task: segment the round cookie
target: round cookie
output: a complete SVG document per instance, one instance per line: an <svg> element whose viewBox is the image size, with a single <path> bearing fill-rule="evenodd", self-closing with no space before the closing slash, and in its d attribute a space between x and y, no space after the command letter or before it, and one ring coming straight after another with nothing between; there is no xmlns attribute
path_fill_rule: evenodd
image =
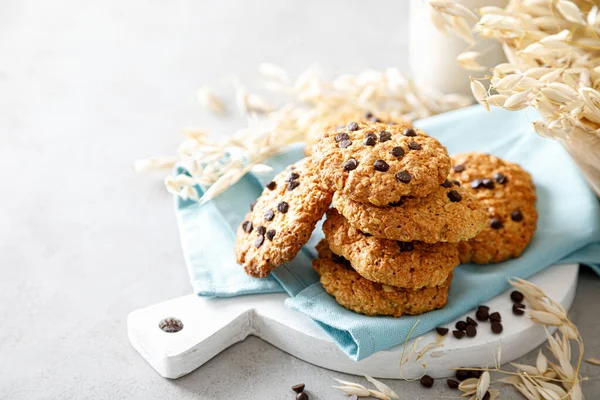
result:
<svg viewBox="0 0 600 400"><path fill-rule="evenodd" d="M237 230L236 235L235 253L237 262L242 264L248 274L257 277L265 277L275 267L293 259L310 237L315 226L329 207L333 194L324 188L312 166L310 158L306 158L286 168L267 185L258 199Z"/></svg>
<svg viewBox="0 0 600 400"><path fill-rule="evenodd" d="M407 197L392 206L378 207L354 201L336 192L333 198L333 205L348 221L352 226L365 233L381 238L391 239L405 242L420 241L428 243L447 242L454 243L472 238L480 232L487 225L487 216L480 204L466 189L453 182L447 181L435 189L429 196L420 198L412 197Z"/></svg>
<svg viewBox="0 0 600 400"><path fill-rule="evenodd" d="M538 214L535 207L536 198L535 187L530 175L516 164L505 161L495 156L481 153L465 153L452 156L453 162L453 168L450 174L450 178L462 182L464 187L474 195L488 214L488 221L485 229L475 237L465 242L459 243L459 255L462 263L472 262L479 264L497 263L515 257L519 257L532 239L536 228Z"/></svg>
<svg viewBox="0 0 600 400"><path fill-rule="evenodd" d="M330 209L327 213L327 218L323 226L323 232L331 250L335 253L349 260L354 268L360 275L369 280L393 286L414 289L437 286L443 284L459 262L457 245L453 243L443 243L429 244L421 242L402 242L386 239L381 239L366 235L350 225L347 220L334 209Z"/></svg>
<svg viewBox="0 0 600 400"><path fill-rule="evenodd" d="M325 132L338 127L344 127L348 121L357 121L364 120L374 122L383 122L389 125L394 124L409 124L408 122L392 114L385 112L364 112L360 110L339 111L335 110L331 114L325 115L320 118L312 125L305 138L305 155L311 155L313 146L322 138Z"/></svg>
<svg viewBox="0 0 600 400"><path fill-rule="evenodd" d="M326 240L322 240L317 247L320 258L313 260L313 267L320 276L320 281L325 291L334 297L341 306L361 314L370 315L386 315L399 317L404 314L417 315L443 307L447 304L449 287L452 279L451 274L442 285L435 287L427 287L416 290L399 288L369 281L353 270L349 262L342 257L334 255L328 247Z"/></svg>
<svg viewBox="0 0 600 400"><path fill-rule="evenodd" d="M328 131L313 148L313 161L323 181L330 189L335 190L355 201L380 206L384 206L399 201L402 196L424 197L445 181L450 168L450 159L445 148L437 140L406 124L389 125L382 123L361 121L348 123L343 129Z"/></svg>

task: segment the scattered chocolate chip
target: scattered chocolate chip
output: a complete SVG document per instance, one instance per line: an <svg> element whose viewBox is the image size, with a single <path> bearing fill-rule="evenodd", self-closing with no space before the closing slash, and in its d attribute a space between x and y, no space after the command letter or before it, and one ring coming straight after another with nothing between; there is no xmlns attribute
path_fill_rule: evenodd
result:
<svg viewBox="0 0 600 400"><path fill-rule="evenodd" d="M264 217L266 221L270 221L274 219L274 214L273 210L269 209L264 213Z"/></svg>
<svg viewBox="0 0 600 400"><path fill-rule="evenodd" d="M275 181L272 181L270 182L265 186L270 190L274 190L277 186L277 185Z"/></svg>
<svg viewBox="0 0 600 400"><path fill-rule="evenodd" d="M406 171L399 171L395 176L397 181L407 184L411 181L412 178L410 174Z"/></svg>
<svg viewBox="0 0 600 400"><path fill-rule="evenodd" d="M520 210L514 210L516 211L512 211L510 215L511 215L511 219L516 222L519 222L523 220L523 216Z"/></svg>
<svg viewBox="0 0 600 400"><path fill-rule="evenodd" d="M447 193L447 197L449 198L451 202L459 202L462 200L462 196L456 190L452 190Z"/></svg>
<svg viewBox="0 0 600 400"><path fill-rule="evenodd" d="M291 172L286 178L285 181L288 182L290 182L299 179L300 175L299 174L295 172Z"/></svg>
<svg viewBox="0 0 600 400"><path fill-rule="evenodd" d="M501 316L499 312L492 312L489 317L490 321L495 322L501 322Z"/></svg>
<svg viewBox="0 0 600 400"><path fill-rule="evenodd" d="M445 182L440 185L443 187L448 188L452 187L453 183L448 180L445 181Z"/></svg>
<svg viewBox="0 0 600 400"><path fill-rule="evenodd" d="M305 385L306 384L302 383L300 384L295 385L291 388L294 392L299 393L300 393L304 391Z"/></svg>
<svg viewBox="0 0 600 400"><path fill-rule="evenodd" d="M511 300L515 303L522 303L523 299L524 301L524 296L522 292L515 290L511 292L510 296Z"/></svg>
<svg viewBox="0 0 600 400"><path fill-rule="evenodd" d="M309 397L307 393L305 392L301 392L296 395L296 400L309 400Z"/></svg>
<svg viewBox="0 0 600 400"><path fill-rule="evenodd" d="M345 132L341 132L343 133L338 133L335 137L335 141L339 143L340 142L345 140L349 140L350 138L349 134Z"/></svg>
<svg viewBox="0 0 600 400"><path fill-rule="evenodd" d="M265 236L261 235L257 237L254 243L255 247L258 248L264 243L264 237Z"/></svg>
<svg viewBox="0 0 600 400"><path fill-rule="evenodd" d="M494 334L499 334L503 331L503 327L501 323L497 321L491 323L491 329Z"/></svg>
<svg viewBox="0 0 600 400"><path fill-rule="evenodd" d="M396 207L402 205L402 199L399 200L395 202L392 202L388 203L388 206L392 207Z"/></svg>
<svg viewBox="0 0 600 400"><path fill-rule="evenodd" d="M459 382L453 379L447 379L447 384L450 389L458 389L459 383Z"/></svg>
<svg viewBox="0 0 600 400"><path fill-rule="evenodd" d="M389 166L385 161L381 160L376 160L373 165L376 171L385 172L389 170Z"/></svg>
<svg viewBox="0 0 600 400"><path fill-rule="evenodd" d="M459 173L464 171L465 169L465 168L464 164L458 164L460 165L456 165L453 167L453 171Z"/></svg>
<svg viewBox="0 0 600 400"><path fill-rule="evenodd" d="M483 373L483 371L481 370L469 370L468 372L470 377L472 378L479 379Z"/></svg>
<svg viewBox="0 0 600 400"><path fill-rule="evenodd" d="M488 189L494 189L494 183L491 179L487 178L485 178L481 180L482 184L482 186Z"/></svg>
<svg viewBox="0 0 600 400"><path fill-rule="evenodd" d="M397 157L401 157L404 156L405 152L403 148L399 146L396 146L395 148L394 146L390 152L393 156Z"/></svg>
<svg viewBox="0 0 600 400"><path fill-rule="evenodd" d="M414 150L421 150L422 148L422 147L419 143L413 142L409 142L408 145L409 149Z"/></svg>
<svg viewBox="0 0 600 400"><path fill-rule="evenodd" d="M516 303L514 305L513 303L512 310L513 314L520 316L524 314L524 308L526 307L524 304Z"/></svg>
<svg viewBox="0 0 600 400"><path fill-rule="evenodd" d="M244 221L242 224L242 229L245 231L243 232L250 233L253 229L253 225L251 221Z"/></svg>
<svg viewBox="0 0 600 400"><path fill-rule="evenodd" d="M342 140L338 145L339 148L345 148L349 147L352 143L350 140Z"/></svg>
<svg viewBox="0 0 600 400"><path fill-rule="evenodd" d="M431 388L432 387L434 383L434 379L430 376L429 375L425 375L421 377L420 381L421 385L427 388Z"/></svg>
<svg viewBox="0 0 600 400"><path fill-rule="evenodd" d="M364 113L364 118L368 119L374 116L375 115L371 112L368 111Z"/></svg>
<svg viewBox="0 0 600 400"><path fill-rule="evenodd" d="M470 187L474 189L477 189L483 187L483 183L481 179L474 179L474 180L470 182Z"/></svg>
<svg viewBox="0 0 600 400"><path fill-rule="evenodd" d="M488 311L482 309L478 309L476 313L476 319L480 321L485 321L489 319L489 315Z"/></svg>
<svg viewBox="0 0 600 400"><path fill-rule="evenodd" d="M353 170L357 168L358 164L358 162L356 159L352 158L349 159L343 163L343 166L344 170L348 172Z"/></svg>
<svg viewBox="0 0 600 400"><path fill-rule="evenodd" d="M347 126L347 129L350 131L355 131L359 129L359 127L358 123L354 122L350 122Z"/></svg>
<svg viewBox="0 0 600 400"><path fill-rule="evenodd" d="M359 231L360 233L367 237L371 237L372 235L370 233Z"/></svg>
<svg viewBox="0 0 600 400"><path fill-rule="evenodd" d="M263 226L258 226L256 229L257 235L259 235L260 236L265 234L266 232L266 228Z"/></svg>
<svg viewBox="0 0 600 400"><path fill-rule="evenodd" d="M254 208L257 202L258 201L253 201L255 202L250 203L250 211L253 211Z"/></svg>
<svg viewBox="0 0 600 400"><path fill-rule="evenodd" d="M298 187L301 184L297 181L296 180L288 182L288 190L291 191Z"/></svg>
<svg viewBox="0 0 600 400"><path fill-rule="evenodd" d="M494 176L494 180L499 184L504 184L508 182L508 178L504 175L500 173L496 173Z"/></svg>
<svg viewBox="0 0 600 400"><path fill-rule="evenodd" d="M391 140L391 133L386 131L380 131L379 134L379 141L381 142L385 142Z"/></svg>
<svg viewBox="0 0 600 400"><path fill-rule="evenodd" d="M478 310L483 310L487 312L489 312L490 308L488 306L484 305L479 305L478 308Z"/></svg>
<svg viewBox="0 0 600 400"><path fill-rule="evenodd" d="M455 375L456 377L459 381L463 381L469 378L469 373L467 370L459 369L461 370L457 370Z"/></svg>
<svg viewBox="0 0 600 400"><path fill-rule="evenodd" d="M489 400L491 399L491 395L489 391L486 391L486 392L482 398L482 400Z"/></svg>
<svg viewBox="0 0 600 400"><path fill-rule="evenodd" d="M272 241L276 234L276 231L273 229L266 231L266 237L271 241Z"/></svg>
<svg viewBox="0 0 600 400"><path fill-rule="evenodd" d="M374 146L376 143L376 139L374 137L368 136L363 142L364 145L369 146Z"/></svg>
<svg viewBox="0 0 600 400"><path fill-rule="evenodd" d="M413 137L417 136L417 135L416 131L412 128L408 128L404 130L403 135L409 137Z"/></svg>
<svg viewBox="0 0 600 400"><path fill-rule="evenodd" d="M460 330L453 330L452 332L455 338L457 339L461 339L465 336L465 332Z"/></svg>
<svg viewBox="0 0 600 400"><path fill-rule="evenodd" d="M469 337L475 337L477 333L477 330L475 326L471 325L467 325L466 328L466 335Z"/></svg>
<svg viewBox="0 0 600 400"><path fill-rule="evenodd" d="M277 205L277 207L278 211L284 214L288 212L289 208L289 204L287 202L283 201Z"/></svg>
<svg viewBox="0 0 600 400"><path fill-rule="evenodd" d="M494 229L500 229L503 227L503 223L500 219L496 218L492 218L490 222L490 227Z"/></svg>
<svg viewBox="0 0 600 400"><path fill-rule="evenodd" d="M449 329L444 327L438 327L437 326L436 331L439 335L444 336L448 333Z"/></svg>
<svg viewBox="0 0 600 400"><path fill-rule="evenodd" d="M461 186L461 183L457 180L451 180L452 183L457 186Z"/></svg>
<svg viewBox="0 0 600 400"><path fill-rule="evenodd" d="M467 326L466 322L462 321L458 321L455 325L455 327L456 329L461 331L465 331L465 330Z"/></svg>
<svg viewBox="0 0 600 400"><path fill-rule="evenodd" d="M470 317L467 317L466 320L467 325L478 326L478 323Z"/></svg>
<svg viewBox="0 0 600 400"><path fill-rule="evenodd" d="M401 252L406 252L414 250L414 244L411 242L405 242L399 241L397 242Z"/></svg>

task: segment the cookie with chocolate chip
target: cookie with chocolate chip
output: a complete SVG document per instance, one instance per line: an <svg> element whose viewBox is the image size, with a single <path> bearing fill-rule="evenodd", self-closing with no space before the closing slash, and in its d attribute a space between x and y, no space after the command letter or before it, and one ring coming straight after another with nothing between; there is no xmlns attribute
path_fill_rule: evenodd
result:
<svg viewBox="0 0 600 400"><path fill-rule="evenodd" d="M457 243L441 243L430 244L419 242L402 242L368 236L350 225L344 217L333 208L327 211L327 218L323 225L323 232L331 250L335 253L350 261L355 270L362 276L368 280L392 286L414 289L437 286L443 284L448 278L452 271L459 263Z"/></svg>
<svg viewBox="0 0 600 400"><path fill-rule="evenodd" d="M423 197L429 194L445 181L450 167L450 160L445 147L435 139L428 136L422 131L405 124L388 125L383 123L360 121L353 121L339 129L328 131L313 148L313 161L320 174L321 178L326 186L357 202L372 204L376 206L384 206L405 196Z"/></svg>
<svg viewBox="0 0 600 400"><path fill-rule="evenodd" d="M465 242L459 243L460 258L462 263L472 262L479 264L497 263L515 257L519 257L532 239L536 228L538 215L535 207L536 199L535 187L530 175L518 165L489 154L479 153L465 153L452 156L453 166L449 178L457 180L473 195L487 212L488 216L486 228L475 237Z"/></svg>
<svg viewBox="0 0 600 400"><path fill-rule="evenodd" d="M416 315L444 307L448 299L448 292L452 278L452 273L441 285L434 287L425 287L415 290L397 287L370 281L357 273L349 262L342 257L335 255L329 248L325 239L318 244L317 248L319 255L318 259L313 260L313 267L320 276L320 281L325 291L331 295L341 306L358 313L368 315L385 315L397 317L407 314Z"/></svg>
<svg viewBox="0 0 600 400"><path fill-rule="evenodd" d="M257 201L241 223L236 233L235 251L237 262L241 264L249 275L257 277L265 277L275 267L293 259L310 237L315 226L329 207L333 194L323 187L314 169L310 158L305 158L287 168L268 183Z"/></svg>
<svg viewBox="0 0 600 400"><path fill-rule="evenodd" d="M456 243L473 237L483 230L488 222L486 213L474 196L456 182L444 181L442 185L438 185L431 194L425 197L404 197L383 207L377 207L370 204L357 202L336 192L333 198L333 205L348 221L350 225L364 233L370 234L379 238L396 240L405 242L420 241L428 243L447 242Z"/></svg>

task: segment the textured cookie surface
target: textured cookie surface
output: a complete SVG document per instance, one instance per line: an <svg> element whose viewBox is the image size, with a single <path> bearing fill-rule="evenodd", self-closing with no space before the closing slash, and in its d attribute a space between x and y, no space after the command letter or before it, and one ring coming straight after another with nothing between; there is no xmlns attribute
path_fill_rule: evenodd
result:
<svg viewBox="0 0 600 400"><path fill-rule="evenodd" d="M384 207L376 207L369 204L361 203L349 199L336 192L333 199L333 205L349 222L353 226L363 232L381 238L392 239L405 242L420 241L428 243L447 242L454 243L474 237L483 229L488 221L487 215L473 195L464 188L446 180L443 185L438 185L434 191L429 196L420 198L414 197L403 198L397 205Z"/></svg>
<svg viewBox="0 0 600 400"><path fill-rule="evenodd" d="M320 174L323 181L330 189L335 190L355 201L382 206L399 201L402 196L422 197L427 195L445 181L450 167L450 159L445 148L434 138L427 136L424 132L404 124L391 125L362 121L349 123L342 129L328 131L313 148L313 161Z"/></svg>
<svg viewBox="0 0 600 400"><path fill-rule="evenodd" d="M319 221L331 203L332 193L324 189L308 157L288 167L278 175L265 188L250 212L246 216L236 232L236 240L235 251L237 262L242 264L248 274L257 277L265 277L275 267L293 259L301 248L309 239L317 221Z"/></svg>
<svg viewBox="0 0 600 400"><path fill-rule="evenodd" d="M452 156L453 166L449 179L455 179L461 182L466 189L474 195L489 215L485 229L475 237L459 244L460 259L462 263L472 262L480 264L495 263L514 257L518 257L532 240L536 227L538 215L535 206L536 198L535 187L529 174L516 164L505 161L495 156L481 153L465 153Z"/></svg>
<svg viewBox="0 0 600 400"><path fill-rule="evenodd" d="M319 258L313 261L313 267L320 276L320 281L326 292L333 296L340 305L355 312L367 315L385 315L399 317L405 314L417 315L446 306L452 275L441 285L436 287L427 287L416 290L404 289L369 281L353 270L349 262L342 257L336 256L329 249L325 239L318 244Z"/></svg>
<svg viewBox="0 0 600 400"><path fill-rule="evenodd" d="M312 125L310 130L307 134L306 138L305 155L311 155L313 146L322 138L325 132L340 127L345 127L348 122L353 121L359 121L363 120L373 122L381 122L387 124L403 124L408 125L408 122L398 117L386 112L364 112L357 110L351 110L351 111L340 113L335 113L332 115L326 115L319 119L318 122Z"/></svg>
<svg viewBox="0 0 600 400"><path fill-rule="evenodd" d="M431 287L442 285L459 263L457 243L441 243L429 244L421 242L401 242L368 236L351 226L346 219L334 209L330 209L327 213L327 219L322 227L331 250L336 254L348 259L356 271L362 276L369 280L393 286L413 289L417 289L425 286Z"/></svg>

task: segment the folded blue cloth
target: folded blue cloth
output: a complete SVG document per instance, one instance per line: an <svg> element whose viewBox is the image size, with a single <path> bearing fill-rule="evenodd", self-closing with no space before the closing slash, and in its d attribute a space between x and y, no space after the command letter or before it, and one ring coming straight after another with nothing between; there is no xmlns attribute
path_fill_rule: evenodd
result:
<svg viewBox="0 0 600 400"><path fill-rule="evenodd" d="M292 297L286 300L286 305L311 317L323 328L350 358L359 360L403 342L411 328L419 321L411 335L415 337L449 322L508 288L507 278L516 276L526 278L550 265L560 263L591 263L597 272L600 261L600 203L583 179L576 167L559 143L539 137L531 128L530 122L538 117L533 111L511 112L496 109L490 113L476 106L418 121L416 125L441 141L451 153L474 151L488 152L518 163L531 173L537 188L539 220L534 239L520 258L489 266L462 265L456 268L447 307L418 316L405 316L399 319L387 317L367 317L345 309L323 290L309 260L314 256L314 244L323 236L319 228L295 260L276 269L268 279L249 278L236 263L233 254L234 232L248 210L248 206L261 192L262 186L259 178L248 175L216 199L201 207L191 202L177 200L177 212L184 252L195 292L203 296L225 297L251 293L266 293L282 291L282 286ZM301 148L295 148L269 161L277 172L302 157Z"/></svg>

